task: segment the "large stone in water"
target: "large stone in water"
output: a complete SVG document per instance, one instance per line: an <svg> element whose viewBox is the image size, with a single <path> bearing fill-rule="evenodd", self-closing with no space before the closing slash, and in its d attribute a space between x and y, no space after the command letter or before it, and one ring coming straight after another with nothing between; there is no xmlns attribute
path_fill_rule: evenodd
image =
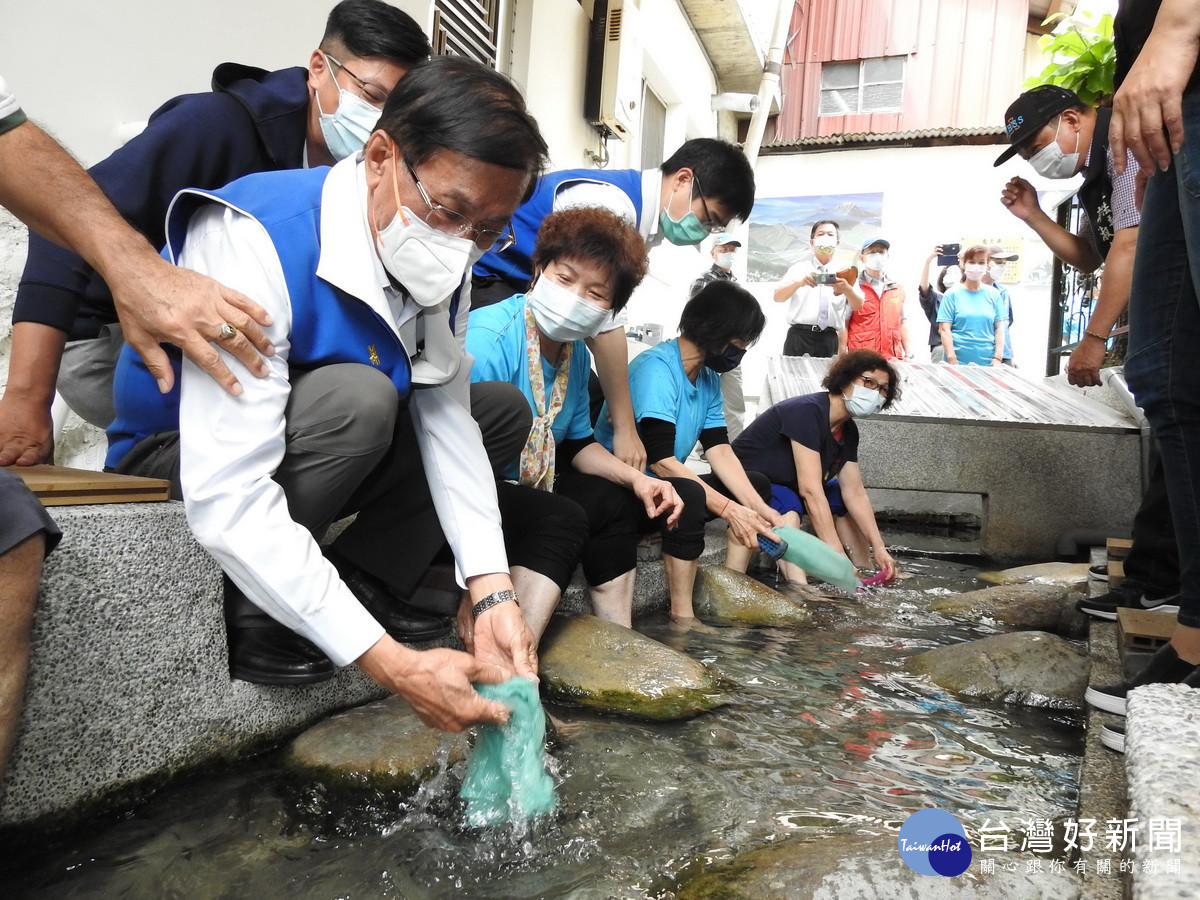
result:
<svg viewBox="0 0 1200 900"><path fill-rule="evenodd" d="M637 632L593 616L555 617L546 631L539 650L539 673L546 699L620 715L653 720L676 720L690 717L724 704L731 684L719 674L684 655Z"/></svg>
<svg viewBox="0 0 1200 900"><path fill-rule="evenodd" d="M812 617L809 610L775 590L748 576L721 565L700 566L696 581L693 601L696 615L704 621L721 624L767 626L788 625L810 625Z"/></svg>
<svg viewBox="0 0 1200 900"><path fill-rule="evenodd" d="M396 696L336 714L309 729L293 740L286 757L287 765L296 772L329 788L345 787L354 789L369 788L382 792L410 793L439 771L443 734L424 725L408 705ZM447 764L457 762L465 757L466 737L460 734L452 739Z"/></svg>
<svg viewBox="0 0 1200 900"><path fill-rule="evenodd" d="M1058 900L1077 900L1081 895L1081 882L1069 866L1057 871L1050 868L1047 858L1026 854L980 853L974 845L972 866L953 879L919 874L906 866L900 857L896 835L867 836L854 834L825 837L814 840L789 840L739 855L727 863L708 867L703 873L685 882L677 893L679 900L855 900L952 900L998 898L1009 900L1039 900L1050 896ZM995 861L995 874L983 875L978 863L985 858ZM1040 860L1037 872L1029 872L1026 860Z"/></svg>
<svg viewBox="0 0 1200 900"><path fill-rule="evenodd" d="M977 576L980 580L994 584L1006 584L1033 583L1058 585L1081 591L1086 591L1089 565L1085 563L1048 562L995 571L981 572Z"/></svg>
<svg viewBox="0 0 1200 900"><path fill-rule="evenodd" d="M914 673L928 675L934 683L958 695L1027 706L1079 709L1088 680L1090 662L1063 639L1047 633L1026 631L999 635L938 648L911 658L907 667Z"/></svg>
<svg viewBox="0 0 1200 900"><path fill-rule="evenodd" d="M1062 585L1034 583L1004 584L988 588L941 597L930 603L928 610L965 619L978 620L985 617L1006 625L1031 629L1058 632L1074 615L1073 605L1081 595Z"/></svg>

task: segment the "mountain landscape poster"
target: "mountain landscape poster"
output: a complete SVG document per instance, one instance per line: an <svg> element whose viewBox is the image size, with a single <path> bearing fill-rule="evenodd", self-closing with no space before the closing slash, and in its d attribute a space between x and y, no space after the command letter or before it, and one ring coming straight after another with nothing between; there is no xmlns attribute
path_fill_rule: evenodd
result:
<svg viewBox="0 0 1200 900"><path fill-rule="evenodd" d="M881 229L883 193L847 194L760 198L756 200L749 222L749 243L747 265L747 280L752 282L779 281L791 265L811 257L812 252L809 240L812 224L824 218L838 222L841 240L834 262L838 267L855 264L860 245Z"/></svg>

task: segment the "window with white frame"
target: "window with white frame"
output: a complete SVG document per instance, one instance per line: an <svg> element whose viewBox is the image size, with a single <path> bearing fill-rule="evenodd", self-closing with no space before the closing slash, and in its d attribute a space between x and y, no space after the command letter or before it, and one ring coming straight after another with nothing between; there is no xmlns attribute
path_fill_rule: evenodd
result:
<svg viewBox="0 0 1200 900"><path fill-rule="evenodd" d="M905 57L891 56L844 62L828 62L822 65L819 116L902 112L904 68Z"/></svg>

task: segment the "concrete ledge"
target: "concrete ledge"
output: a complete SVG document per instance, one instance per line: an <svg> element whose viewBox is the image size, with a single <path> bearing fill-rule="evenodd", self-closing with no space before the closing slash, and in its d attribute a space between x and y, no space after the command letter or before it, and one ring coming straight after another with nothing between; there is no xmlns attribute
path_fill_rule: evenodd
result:
<svg viewBox="0 0 1200 900"><path fill-rule="evenodd" d="M1135 820L1138 829L1132 879L1134 900L1181 900L1200 896L1200 797L1196 779L1200 770L1200 691L1173 683L1142 686L1129 694L1127 710L1125 760L1130 802L1129 817Z"/></svg>
<svg viewBox="0 0 1200 900"><path fill-rule="evenodd" d="M263 687L229 679L219 567L193 540L180 503L150 503L56 508L53 513L63 531L63 540L48 562L35 617L31 668L21 732L8 775L7 790L0 807L0 827L37 823L48 827L75 815L93 813L125 803L127 796L200 766L253 753L300 730L330 712L381 697L386 693L350 665L326 683L304 687ZM640 562L635 616L666 608L667 590L661 561ZM569 615L592 611L580 572L562 600L561 611ZM724 527L710 527L705 561L719 561L724 547Z"/></svg>

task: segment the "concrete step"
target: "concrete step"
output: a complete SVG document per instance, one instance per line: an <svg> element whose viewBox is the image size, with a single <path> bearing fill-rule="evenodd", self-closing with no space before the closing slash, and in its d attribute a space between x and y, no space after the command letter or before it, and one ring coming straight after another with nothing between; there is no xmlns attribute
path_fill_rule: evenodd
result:
<svg viewBox="0 0 1200 900"><path fill-rule="evenodd" d="M196 768L253 754L299 731L333 711L382 697L385 692L350 665L326 683L300 687L257 686L229 678L219 567L190 535L181 503L142 503L56 508L53 513L65 536L48 562L35 616L31 668L21 732L7 778L7 789L0 807L0 828L35 824L51 828L71 818L121 806L133 795ZM667 594L661 561L640 562L634 615L665 610ZM561 610L567 614L592 611L580 572L563 599ZM719 560L724 548L724 529L710 528L704 561Z"/></svg>

